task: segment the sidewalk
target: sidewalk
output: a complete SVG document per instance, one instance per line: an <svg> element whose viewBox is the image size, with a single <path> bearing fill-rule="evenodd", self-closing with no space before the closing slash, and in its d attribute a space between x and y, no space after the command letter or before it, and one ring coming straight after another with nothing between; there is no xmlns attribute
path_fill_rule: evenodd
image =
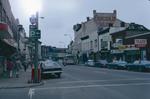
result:
<svg viewBox="0 0 150 99"><path fill-rule="evenodd" d="M43 85L44 83L43 82L35 84L31 83L30 85L28 82L30 79L31 81L31 69L29 69L25 72L24 70L20 70L19 73L19 78L0 78L0 89L6 89L21 88L27 88Z"/></svg>

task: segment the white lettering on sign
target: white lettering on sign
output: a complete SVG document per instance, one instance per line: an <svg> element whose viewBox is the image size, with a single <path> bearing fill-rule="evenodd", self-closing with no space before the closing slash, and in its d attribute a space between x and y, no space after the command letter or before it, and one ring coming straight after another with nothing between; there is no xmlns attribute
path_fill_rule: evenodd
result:
<svg viewBox="0 0 150 99"><path fill-rule="evenodd" d="M147 43L147 39L135 39L135 44L138 45L140 44L141 46L141 44L146 45Z"/></svg>
<svg viewBox="0 0 150 99"><path fill-rule="evenodd" d="M141 47L145 47L147 43L147 39L135 39L135 43L136 47L141 48Z"/></svg>

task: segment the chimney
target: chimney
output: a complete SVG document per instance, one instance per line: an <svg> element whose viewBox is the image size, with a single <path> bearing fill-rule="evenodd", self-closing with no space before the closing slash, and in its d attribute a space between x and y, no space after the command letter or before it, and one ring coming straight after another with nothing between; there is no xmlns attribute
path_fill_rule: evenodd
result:
<svg viewBox="0 0 150 99"><path fill-rule="evenodd" d="M91 18L87 17L87 21L90 21L90 19Z"/></svg>
<svg viewBox="0 0 150 99"><path fill-rule="evenodd" d="M93 10L93 15L97 14L96 13L96 10Z"/></svg>
<svg viewBox="0 0 150 99"><path fill-rule="evenodd" d="M115 10L112 11L114 12L112 13L117 14L117 11Z"/></svg>

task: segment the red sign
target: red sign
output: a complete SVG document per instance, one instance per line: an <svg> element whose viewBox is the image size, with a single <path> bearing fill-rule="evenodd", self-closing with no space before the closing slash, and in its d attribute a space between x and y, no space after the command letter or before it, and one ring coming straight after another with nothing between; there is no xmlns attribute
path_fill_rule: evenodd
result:
<svg viewBox="0 0 150 99"><path fill-rule="evenodd" d="M147 43L147 39L135 39L135 43L136 47L139 47L137 48L141 47L145 47Z"/></svg>
<svg viewBox="0 0 150 99"><path fill-rule="evenodd" d="M8 25L4 23L0 23L0 30L8 30Z"/></svg>

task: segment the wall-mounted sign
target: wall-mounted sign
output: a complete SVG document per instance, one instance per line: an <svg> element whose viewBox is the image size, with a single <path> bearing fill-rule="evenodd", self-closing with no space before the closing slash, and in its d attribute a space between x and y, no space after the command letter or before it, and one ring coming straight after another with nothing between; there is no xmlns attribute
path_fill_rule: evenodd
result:
<svg viewBox="0 0 150 99"><path fill-rule="evenodd" d="M145 47L147 44L147 39L135 39L135 42L134 40L136 47L140 48L141 47Z"/></svg>

